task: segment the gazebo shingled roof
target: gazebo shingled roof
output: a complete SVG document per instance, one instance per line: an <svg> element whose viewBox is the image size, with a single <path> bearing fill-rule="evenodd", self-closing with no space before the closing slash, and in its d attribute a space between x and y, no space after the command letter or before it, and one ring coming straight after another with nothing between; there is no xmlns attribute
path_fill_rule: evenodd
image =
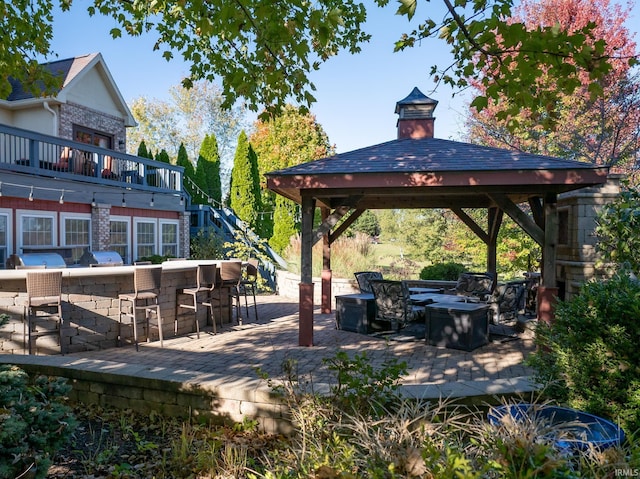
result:
<svg viewBox="0 0 640 479"><path fill-rule="evenodd" d="M398 139L275 171L266 174L269 189L302 205L302 235L299 345L313 345L313 287L311 271L312 245L321 239L328 247L365 209L426 208L450 208L488 245L487 270L496 272L496 241L503 213L507 214L541 245L543 250L542 285L539 289L540 309L547 317L552 317L553 294L557 293L555 274L555 248L557 228L556 200L558 194L607 182L608 168L575 161L454 141L433 138L433 112L436 102L414 89L409 103L398 102L396 112L400 114L398 122ZM331 312L330 247L323 250L324 264L322 279L322 312ZM489 224L484 227L475 223L462 208L488 208ZM316 205L322 212L323 223L313 232L313 218ZM528 203L531 214L518 207L523 203ZM339 227L333 229L341 218L350 214Z"/></svg>

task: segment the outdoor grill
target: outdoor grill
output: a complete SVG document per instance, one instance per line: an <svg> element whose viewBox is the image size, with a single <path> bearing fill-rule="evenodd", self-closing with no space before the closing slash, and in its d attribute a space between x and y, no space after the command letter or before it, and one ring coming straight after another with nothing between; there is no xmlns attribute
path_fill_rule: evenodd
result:
<svg viewBox="0 0 640 479"><path fill-rule="evenodd" d="M9 257L6 265L7 269L48 268L66 268L66 264L63 258L60 254L51 252L40 252L36 253L30 253L14 254Z"/></svg>
<svg viewBox="0 0 640 479"><path fill-rule="evenodd" d="M100 266L122 266L124 263L120 254L115 251L86 251L80 259L80 265L93 267Z"/></svg>

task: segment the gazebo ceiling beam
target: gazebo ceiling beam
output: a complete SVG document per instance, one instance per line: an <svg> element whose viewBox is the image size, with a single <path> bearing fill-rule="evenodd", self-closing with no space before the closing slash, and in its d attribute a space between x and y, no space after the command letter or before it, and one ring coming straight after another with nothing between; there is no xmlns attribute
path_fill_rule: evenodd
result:
<svg viewBox="0 0 640 479"><path fill-rule="evenodd" d="M328 215L313 233L312 238L312 244L315 244L321 240L322 240L323 236L327 235L342 217L355 207L361 197L358 196L351 196L353 197L346 198L340 206L336 207L332 213Z"/></svg>

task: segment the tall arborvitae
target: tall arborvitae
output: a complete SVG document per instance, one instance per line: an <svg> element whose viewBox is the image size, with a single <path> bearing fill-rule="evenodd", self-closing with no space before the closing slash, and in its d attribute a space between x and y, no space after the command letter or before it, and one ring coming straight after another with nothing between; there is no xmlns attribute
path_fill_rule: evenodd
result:
<svg viewBox="0 0 640 479"><path fill-rule="evenodd" d="M204 190L209 197L218 205L222 202L222 191L220 173L220 159L217 140L214 134L206 135L201 145L200 152L200 157L205 160L203 164L206 183Z"/></svg>
<svg viewBox="0 0 640 479"><path fill-rule="evenodd" d="M197 195L195 190L191 182L187 180L187 178L195 183L195 170L191 162L188 157L184 144L181 143L178 152L177 160L176 162L177 166L181 166L184 167L184 174L185 178L183 182L185 190L191 197L195 199Z"/></svg>
<svg viewBox="0 0 640 479"><path fill-rule="evenodd" d="M154 159L153 158L153 154L148 150L144 141L145 140L142 140L138 147L137 156L144 158Z"/></svg>
<svg viewBox="0 0 640 479"><path fill-rule="evenodd" d="M162 149L160 152L155 155L155 160L169 164L171 163L169 155L165 149Z"/></svg>
<svg viewBox="0 0 640 479"><path fill-rule="evenodd" d="M260 210L260 189L257 162L257 158L253 149L249 143L246 133L242 131L239 137L231 176L231 182L229 204L239 218L244 221L255 231L257 231L258 223L258 214Z"/></svg>

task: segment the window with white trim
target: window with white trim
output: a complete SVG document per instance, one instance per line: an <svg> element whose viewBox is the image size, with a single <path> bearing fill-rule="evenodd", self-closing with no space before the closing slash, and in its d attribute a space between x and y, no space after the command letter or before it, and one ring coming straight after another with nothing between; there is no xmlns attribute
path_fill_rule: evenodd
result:
<svg viewBox="0 0 640 479"><path fill-rule="evenodd" d="M55 218L54 214L38 213L27 212L29 213L21 213L18 224L20 229L19 234L20 247L53 247L56 236L55 223Z"/></svg>
<svg viewBox="0 0 640 479"><path fill-rule="evenodd" d="M85 251L90 249L91 241L91 220L90 215L63 215L61 219L62 233L62 241L65 246L72 248L72 263L77 264Z"/></svg>
<svg viewBox="0 0 640 479"><path fill-rule="evenodd" d="M10 210L0 210L0 270L5 268L6 261L9 254L10 240L12 236L10 229L12 224L10 220Z"/></svg>
<svg viewBox="0 0 640 479"><path fill-rule="evenodd" d="M129 240L129 220L126 218L111 217L110 222L110 249L119 253L125 263L130 263L131 261L129 253L130 249Z"/></svg>
<svg viewBox="0 0 640 479"><path fill-rule="evenodd" d="M135 248L134 261L144 257L148 257L156 254L156 221L135 220Z"/></svg>
<svg viewBox="0 0 640 479"><path fill-rule="evenodd" d="M160 251L163 256L176 257L178 256L178 222L160 221Z"/></svg>

